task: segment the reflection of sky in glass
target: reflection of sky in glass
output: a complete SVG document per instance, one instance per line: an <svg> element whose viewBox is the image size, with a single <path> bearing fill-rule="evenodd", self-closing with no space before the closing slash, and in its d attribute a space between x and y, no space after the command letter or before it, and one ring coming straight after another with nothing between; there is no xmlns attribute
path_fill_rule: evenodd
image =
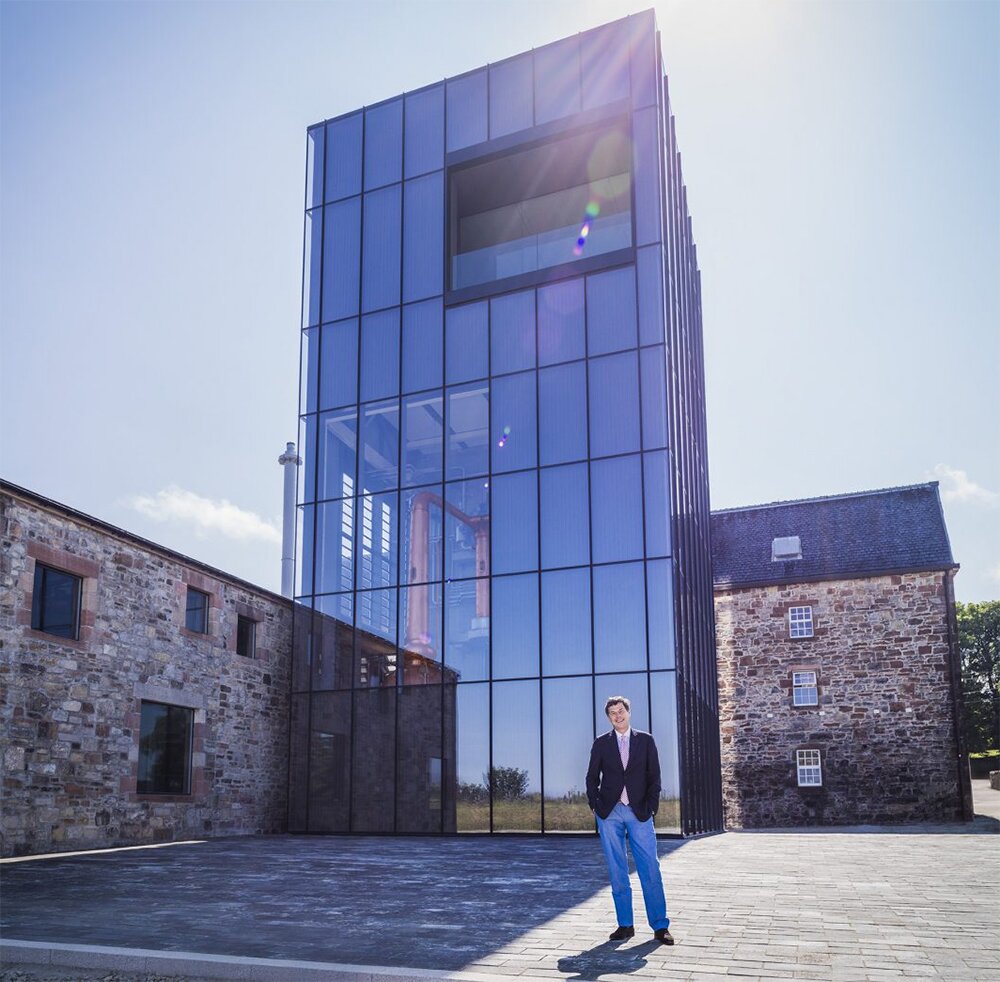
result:
<svg viewBox="0 0 1000 982"><path fill-rule="evenodd" d="M590 676L583 678L561 679L548 679L543 682L545 779L545 795L549 798L559 797L572 791L585 792L585 778L591 744L594 736L591 719L586 711L592 697Z"/></svg>
<svg viewBox="0 0 1000 982"><path fill-rule="evenodd" d="M539 686L537 681L497 682L493 685L494 767L512 767L527 771L528 777L527 793L541 792L539 720Z"/></svg>

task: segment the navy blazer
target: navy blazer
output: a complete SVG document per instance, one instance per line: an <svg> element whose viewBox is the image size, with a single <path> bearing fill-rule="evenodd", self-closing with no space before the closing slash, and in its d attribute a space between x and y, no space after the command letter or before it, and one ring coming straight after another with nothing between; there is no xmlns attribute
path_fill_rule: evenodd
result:
<svg viewBox="0 0 1000 982"><path fill-rule="evenodd" d="M602 819L606 819L621 798L623 788L627 789L629 803L638 820L645 821L657 813L661 788L661 776L656 746L651 734L633 729L630 737L628 768L623 770L615 731L603 734L593 742L586 780L586 789L590 806Z"/></svg>

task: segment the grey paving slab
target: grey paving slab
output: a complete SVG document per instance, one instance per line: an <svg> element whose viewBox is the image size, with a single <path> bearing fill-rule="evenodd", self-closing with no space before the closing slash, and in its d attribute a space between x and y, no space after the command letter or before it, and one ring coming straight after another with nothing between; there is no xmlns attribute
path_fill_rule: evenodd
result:
<svg viewBox="0 0 1000 982"><path fill-rule="evenodd" d="M293 979L288 964L327 966L327 977L345 982L418 977L553 979L611 982L615 979L808 979L854 982L893 978L1000 979L999 821L985 816L972 825L798 830L727 834L686 842L660 842L676 947L655 945L643 921L636 883L636 938L622 945L607 940L614 913L597 840L516 838L433 839L281 837L214 841L162 849L107 853L3 865L2 938L89 947L82 953L49 954L49 970L78 956L78 964L97 965L100 945L160 953L156 965L197 978ZM186 963L190 951L214 957L214 962ZM239 958L256 960L241 973L232 974Z"/></svg>

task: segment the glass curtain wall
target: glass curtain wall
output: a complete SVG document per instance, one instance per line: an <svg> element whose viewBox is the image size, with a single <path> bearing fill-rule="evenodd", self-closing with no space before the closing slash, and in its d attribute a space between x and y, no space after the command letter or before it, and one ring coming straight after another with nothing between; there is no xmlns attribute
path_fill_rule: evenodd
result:
<svg viewBox="0 0 1000 982"><path fill-rule="evenodd" d="M678 474L674 415L703 391L679 392L668 348L682 339L669 314L665 109L655 23L647 13L313 127L308 133L300 424L304 464L300 473L290 769L290 831L370 833L593 832L583 783L592 739L609 727L602 708L609 694L632 699L634 726L654 732L664 779L658 830L681 832L686 679L677 663L686 601L678 590L708 591L691 603L711 611L711 580L679 575L677 502L690 498L686 480L707 481L707 474ZM617 176L612 214L631 239L624 251L596 252L568 240L564 260L475 285L476 297L448 287L448 191L451 168L557 136L567 146L593 146L562 137L606 117L627 137L594 180ZM714 648L695 654L714 681ZM560 198L550 225L563 228L566 201ZM525 210L538 225L539 202Z"/></svg>

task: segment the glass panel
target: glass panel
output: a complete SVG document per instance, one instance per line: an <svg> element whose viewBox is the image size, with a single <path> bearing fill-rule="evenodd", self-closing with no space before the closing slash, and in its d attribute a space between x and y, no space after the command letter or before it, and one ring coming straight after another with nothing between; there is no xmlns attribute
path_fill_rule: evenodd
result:
<svg viewBox="0 0 1000 982"><path fill-rule="evenodd" d="M441 294L443 290L444 211L444 195L443 172L440 171L405 183L403 287L404 302Z"/></svg>
<svg viewBox="0 0 1000 982"><path fill-rule="evenodd" d="M353 590L354 569L354 524L355 498L346 498L319 505L319 526L316 547L316 571L315 576L317 593L330 593Z"/></svg>
<svg viewBox="0 0 1000 982"><path fill-rule="evenodd" d="M443 363L443 309L441 299L436 299L404 307L402 324L403 340L403 392L411 392L440 387L442 383Z"/></svg>
<svg viewBox="0 0 1000 982"><path fill-rule="evenodd" d="M591 638L591 589L589 568L542 573L542 661L544 675L562 675L578 673L590 673L592 669Z"/></svg>
<svg viewBox="0 0 1000 982"><path fill-rule="evenodd" d="M531 127L533 123L533 72L531 53L489 67L489 97L490 137L494 138Z"/></svg>
<svg viewBox="0 0 1000 982"><path fill-rule="evenodd" d="M352 409L324 413L319 416L319 437L320 445L318 498L325 499L355 494L355 479L357 424L357 412Z"/></svg>
<svg viewBox="0 0 1000 982"><path fill-rule="evenodd" d="M306 205L307 209L323 204L324 156L325 142L325 129L321 126L310 129L307 133L307 164L306 187Z"/></svg>
<svg viewBox="0 0 1000 982"><path fill-rule="evenodd" d="M588 353L592 356L633 347L637 344L636 303L634 267L628 266L587 277L587 294Z"/></svg>
<svg viewBox="0 0 1000 982"><path fill-rule="evenodd" d="M403 469L401 481L402 486L411 486L441 481L443 464L443 396L437 392L404 397L403 402Z"/></svg>
<svg viewBox="0 0 1000 982"><path fill-rule="evenodd" d="M313 594L313 575L315 508L314 504L298 507L297 524L296 561L296 575L295 596L301 596Z"/></svg>
<svg viewBox="0 0 1000 982"><path fill-rule="evenodd" d="M39 616L33 618L33 628L68 637L75 636L75 611L76 577L38 565L36 569L35 586L36 605ZM208 633L209 596L203 592L188 586L186 597L185 628L196 633Z"/></svg>
<svg viewBox="0 0 1000 982"><path fill-rule="evenodd" d="M669 560L657 560L646 563L648 624L649 630L649 660L651 669L671 669L675 667L675 650L673 584L671 564Z"/></svg>
<svg viewBox="0 0 1000 982"><path fill-rule="evenodd" d="M543 683L543 709L545 804L545 831L593 831L595 822L586 795L585 778L589 760L589 753L594 737L593 722L587 710L592 701L592 678L546 679Z"/></svg>
<svg viewBox="0 0 1000 982"><path fill-rule="evenodd" d="M450 308L446 311L446 380L448 384L486 377L488 373L488 305L484 302Z"/></svg>
<svg viewBox="0 0 1000 982"><path fill-rule="evenodd" d="M583 358L586 353L585 344L585 318L584 283L582 278L558 282L538 289L537 310L539 363L543 365Z"/></svg>
<svg viewBox="0 0 1000 982"><path fill-rule="evenodd" d="M314 654L313 619L311 600L304 601L295 600L292 609L293 622L292 673L292 692L308 691L310 684L310 676Z"/></svg>
<svg viewBox="0 0 1000 982"><path fill-rule="evenodd" d="M664 309L663 292L664 258L661 247L657 245L637 250L636 266L638 282L639 344L661 343L664 339Z"/></svg>
<svg viewBox="0 0 1000 982"><path fill-rule="evenodd" d="M311 328L302 332L300 351L300 413L316 412L317 407L319 352L319 332L317 328Z"/></svg>
<svg viewBox="0 0 1000 982"><path fill-rule="evenodd" d="M631 718L630 723L633 729L649 731L647 673L624 674L599 676L595 680L594 718L597 736L610 731L612 727L604 709L607 699L612 696L623 696L630 701Z"/></svg>
<svg viewBox="0 0 1000 982"><path fill-rule="evenodd" d="M454 289L574 262L578 259L628 248L632 246L629 139L620 122L597 129L588 129L503 155L452 168L449 173L451 285Z"/></svg>
<svg viewBox="0 0 1000 982"><path fill-rule="evenodd" d="M454 677L461 682L482 680L488 677L490 620L489 615L489 579L446 581L444 585L445 615L445 665L454 672Z"/></svg>
<svg viewBox="0 0 1000 982"><path fill-rule="evenodd" d="M141 708L137 793L142 794L189 794L190 788L191 735L193 714L191 709L142 701Z"/></svg>
<svg viewBox="0 0 1000 982"><path fill-rule="evenodd" d="M534 50L535 66L535 123L539 124L580 112L580 57L578 37L572 37Z"/></svg>
<svg viewBox="0 0 1000 982"><path fill-rule="evenodd" d="M300 418L298 447L303 448L303 461L304 465L299 476L298 495L298 502L313 501L316 497L315 479L316 469L316 433L318 416L314 414Z"/></svg>
<svg viewBox="0 0 1000 982"><path fill-rule="evenodd" d="M665 351L663 345L641 350L640 357L642 396L642 438L644 448L666 447L667 442Z"/></svg>
<svg viewBox="0 0 1000 982"><path fill-rule="evenodd" d="M353 595L349 593L327 595L316 599L317 612L314 619L314 654L312 686L314 690L329 690L350 688L352 684L354 639L353 622Z"/></svg>
<svg viewBox="0 0 1000 982"><path fill-rule="evenodd" d="M325 207L324 253L323 258L323 321L332 321L355 315L358 311L360 263L360 198L353 198Z"/></svg>
<svg viewBox="0 0 1000 982"><path fill-rule="evenodd" d="M651 107L633 113L633 174L636 218L635 223L635 240L637 247L661 241L659 158L657 130L657 108Z"/></svg>
<svg viewBox="0 0 1000 982"><path fill-rule="evenodd" d="M539 618L538 575L531 574L509 577L495 577L492 582L491 610L493 638L492 661L492 678L518 678L539 675Z"/></svg>
<svg viewBox="0 0 1000 982"><path fill-rule="evenodd" d="M448 686L456 695L456 785L453 803L456 829L460 832L490 832L490 810L487 784L489 768L490 720L489 688L488 684ZM448 825L447 810L444 824Z"/></svg>
<svg viewBox="0 0 1000 982"><path fill-rule="evenodd" d="M320 319L320 275L322 252L322 209L306 214L304 236L304 276L302 306L302 327L316 325Z"/></svg>
<svg viewBox="0 0 1000 982"><path fill-rule="evenodd" d="M307 781L309 750L309 733L308 729L309 709L309 696L292 695L290 703L289 791L289 808L288 827L291 832L305 831L307 827Z"/></svg>
<svg viewBox="0 0 1000 982"><path fill-rule="evenodd" d="M638 365L635 351L589 361L590 385L590 453L594 457L637 451L640 447L638 377Z"/></svg>
<svg viewBox="0 0 1000 982"><path fill-rule="evenodd" d="M643 563L632 563L620 565L593 568L594 640L595 670L599 672L615 672L641 670L646 668L645 598Z"/></svg>
<svg viewBox="0 0 1000 982"><path fill-rule="evenodd" d="M593 562L600 563L643 558L643 529L641 467L638 455L591 462L591 505Z"/></svg>
<svg viewBox="0 0 1000 982"><path fill-rule="evenodd" d="M329 692L312 696L311 704L311 719L309 777L309 830L316 832L344 832L350 830L351 744L351 692Z"/></svg>
<svg viewBox="0 0 1000 982"><path fill-rule="evenodd" d="M365 405L362 409L358 483L361 494L398 487L399 417L398 401Z"/></svg>
<svg viewBox="0 0 1000 982"><path fill-rule="evenodd" d="M666 556L670 554L670 512L668 458L666 450L643 454L643 471L645 495L645 530L646 536L645 547L647 557Z"/></svg>
<svg viewBox="0 0 1000 982"><path fill-rule="evenodd" d="M326 409L349 405L357 402L357 378L358 320L353 318L348 320L326 325L321 329L322 367L320 374L320 409Z"/></svg>
<svg viewBox="0 0 1000 982"><path fill-rule="evenodd" d="M444 85L437 86L405 96L405 178L413 177L442 167L444 151Z"/></svg>
<svg viewBox="0 0 1000 982"><path fill-rule="evenodd" d="M459 78L447 80L447 149L449 152L487 140L487 75L485 69Z"/></svg>
<svg viewBox="0 0 1000 982"><path fill-rule="evenodd" d="M364 171L365 189L369 190L401 180L402 154L402 98L367 109L365 115Z"/></svg>
<svg viewBox="0 0 1000 982"><path fill-rule="evenodd" d="M621 20L587 32L580 36L581 54L582 109L586 110L629 98L630 90L629 65L629 42L627 21Z"/></svg>
<svg viewBox="0 0 1000 982"><path fill-rule="evenodd" d="M444 527L445 548L444 552L446 580L490 575L489 538L489 493L486 480L480 479L448 484L445 490L447 502Z"/></svg>
<svg viewBox="0 0 1000 982"><path fill-rule="evenodd" d="M355 637L355 685L362 688L391 687L396 686L396 670L397 592L394 588L381 590L360 591L356 594L355 605L356 632Z"/></svg>
<svg viewBox="0 0 1000 982"><path fill-rule="evenodd" d="M491 559L494 573L518 572L538 569L537 482L535 471L519 474L495 476L492 481L492 532Z"/></svg>
<svg viewBox="0 0 1000 982"><path fill-rule="evenodd" d="M493 410L491 439L493 472L501 472L536 466L537 461L536 442L536 380L534 371L495 379L492 383Z"/></svg>
<svg viewBox="0 0 1000 982"><path fill-rule="evenodd" d="M402 544L402 558L400 579L402 583L423 583L442 580L442 547L444 514L441 486L434 486L401 491L401 502L403 529Z"/></svg>
<svg viewBox="0 0 1000 982"><path fill-rule="evenodd" d="M398 524L398 494L394 491L386 494L362 496L356 499L356 545L359 557L359 563L356 589L360 590L395 585L397 581L397 564L399 539Z"/></svg>
<svg viewBox="0 0 1000 982"><path fill-rule="evenodd" d="M535 364L535 291L526 291L495 298L491 301L491 351L490 374L496 375L533 368Z"/></svg>
<svg viewBox="0 0 1000 982"><path fill-rule="evenodd" d="M427 687L423 686L401 691L397 697L399 701L398 724L399 729L396 790L396 833L440 833L442 829L442 735L442 691L440 686Z"/></svg>
<svg viewBox="0 0 1000 982"><path fill-rule="evenodd" d="M539 440L540 460L543 465L585 459L587 455L586 369L583 361L539 370Z"/></svg>
<svg viewBox="0 0 1000 982"><path fill-rule="evenodd" d="M655 820L658 831L680 832L680 787L678 755L679 740L678 729L676 689L676 675L672 672L650 674L652 722L652 734L656 743L661 773L661 788L660 807Z"/></svg>
<svg viewBox="0 0 1000 982"><path fill-rule="evenodd" d="M362 137L363 116L360 111L350 116L330 122L327 126L326 189L327 202L361 194Z"/></svg>
<svg viewBox="0 0 1000 982"><path fill-rule="evenodd" d="M628 17L627 25L631 38L631 82L632 104L637 107L656 104L660 78L662 74L658 69L659 55L654 11L649 10Z"/></svg>
<svg viewBox="0 0 1000 982"><path fill-rule="evenodd" d="M396 691L390 687L372 691L357 691L353 693L354 704L353 727L353 768L355 777L352 788L351 831L366 833L394 831L395 800Z"/></svg>
<svg viewBox="0 0 1000 982"><path fill-rule="evenodd" d="M399 392L399 364L400 318L398 309L390 309L363 317L361 321L361 402L393 396Z"/></svg>
<svg viewBox="0 0 1000 982"><path fill-rule="evenodd" d="M447 416L446 475L448 479L488 473L489 451L488 418L489 414L488 383L482 382L447 390Z"/></svg>
<svg viewBox="0 0 1000 982"><path fill-rule="evenodd" d="M443 591L441 584L423 584L418 586L404 587L400 591L400 657L403 662L403 685L436 685L441 682Z"/></svg>
<svg viewBox="0 0 1000 982"><path fill-rule="evenodd" d="M362 295L362 311L369 311L400 304L400 283L401 193L399 184L366 194L364 202L364 215Z"/></svg>
<svg viewBox="0 0 1000 982"><path fill-rule="evenodd" d="M540 472L541 496L541 528L542 568L582 565L590 563L589 505L588 498L588 475L586 462L574 465L544 469Z"/></svg>
<svg viewBox="0 0 1000 982"><path fill-rule="evenodd" d="M493 761L489 776L493 802L493 831L541 831L541 787L539 682L534 680L494 683L493 688Z"/></svg>

